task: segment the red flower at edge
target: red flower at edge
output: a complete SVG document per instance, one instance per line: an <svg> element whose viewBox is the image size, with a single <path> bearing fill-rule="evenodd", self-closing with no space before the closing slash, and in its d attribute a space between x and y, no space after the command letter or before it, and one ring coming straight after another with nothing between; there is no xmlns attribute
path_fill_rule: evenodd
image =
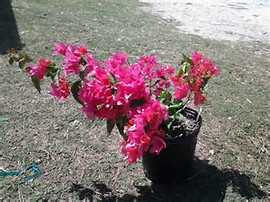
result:
<svg viewBox="0 0 270 202"><path fill-rule="evenodd" d="M70 94L69 88L69 84L66 82L65 82L64 78L60 76L59 79L59 86L58 86L53 83L51 83L51 86L52 90L48 93L51 95L55 98L58 99L63 99L67 98Z"/></svg>

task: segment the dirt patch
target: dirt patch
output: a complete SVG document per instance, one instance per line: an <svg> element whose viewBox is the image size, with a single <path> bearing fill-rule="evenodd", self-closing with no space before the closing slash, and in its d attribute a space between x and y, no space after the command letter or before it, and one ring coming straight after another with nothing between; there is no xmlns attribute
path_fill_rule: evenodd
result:
<svg viewBox="0 0 270 202"><path fill-rule="evenodd" d="M152 5L143 7L143 10L147 11L156 15L159 15L168 20L175 20L177 27L182 33L198 35L207 38L221 40L246 41L258 41L270 44L270 34L269 30L270 24L270 1L266 1L222 0L214 0L203 1L197 0L193 1L187 0L141 0L141 2L149 3Z"/></svg>

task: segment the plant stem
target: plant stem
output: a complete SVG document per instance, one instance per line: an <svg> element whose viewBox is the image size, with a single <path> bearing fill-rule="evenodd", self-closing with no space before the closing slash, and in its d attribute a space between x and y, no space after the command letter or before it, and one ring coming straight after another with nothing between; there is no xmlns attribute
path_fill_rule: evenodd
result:
<svg viewBox="0 0 270 202"><path fill-rule="evenodd" d="M202 111L202 107L200 107L199 112L196 119L196 122L198 122L198 120Z"/></svg>

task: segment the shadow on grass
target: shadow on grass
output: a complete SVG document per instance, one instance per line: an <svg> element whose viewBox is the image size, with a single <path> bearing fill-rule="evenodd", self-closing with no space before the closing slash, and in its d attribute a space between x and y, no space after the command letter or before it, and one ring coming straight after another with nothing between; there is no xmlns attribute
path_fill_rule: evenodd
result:
<svg viewBox="0 0 270 202"><path fill-rule="evenodd" d="M13 48L17 50L21 50L22 46L17 26L14 14L12 8L11 4L11 0L0 0L0 40L1 38L0 47L0 54L6 54L9 49Z"/></svg>
<svg viewBox="0 0 270 202"><path fill-rule="evenodd" d="M127 194L121 197L116 196L108 186L100 182L94 182L94 189L89 189L77 184L73 184L70 191L77 193L80 200L87 199L91 201L97 198L103 201L222 201L225 197L228 188L231 187L231 192L236 192L244 198L249 199L255 198L260 199L267 197L267 193L261 190L257 185L253 183L247 175L236 170L219 170L216 166L210 165L205 161L200 160L196 160L194 165L196 172L195 171L187 181L181 183L163 184L139 185L138 181L133 184L137 189L139 196Z"/></svg>

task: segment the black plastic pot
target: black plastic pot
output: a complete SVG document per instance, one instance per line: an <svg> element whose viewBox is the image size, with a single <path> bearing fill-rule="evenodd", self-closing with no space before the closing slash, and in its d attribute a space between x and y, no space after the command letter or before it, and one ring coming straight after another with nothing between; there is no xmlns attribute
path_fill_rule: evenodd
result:
<svg viewBox="0 0 270 202"><path fill-rule="evenodd" d="M157 183L176 181L186 179L189 175L193 161L197 140L198 133L199 133L202 122L201 116L199 116L198 122L198 126L191 135L190 133L187 137L165 138L166 148L161 151L158 155L149 153L150 152L144 152L142 159L143 168L147 178L148 178L153 182L159 182ZM182 113L185 116L196 120L198 113L194 110L190 108L185 108Z"/></svg>

